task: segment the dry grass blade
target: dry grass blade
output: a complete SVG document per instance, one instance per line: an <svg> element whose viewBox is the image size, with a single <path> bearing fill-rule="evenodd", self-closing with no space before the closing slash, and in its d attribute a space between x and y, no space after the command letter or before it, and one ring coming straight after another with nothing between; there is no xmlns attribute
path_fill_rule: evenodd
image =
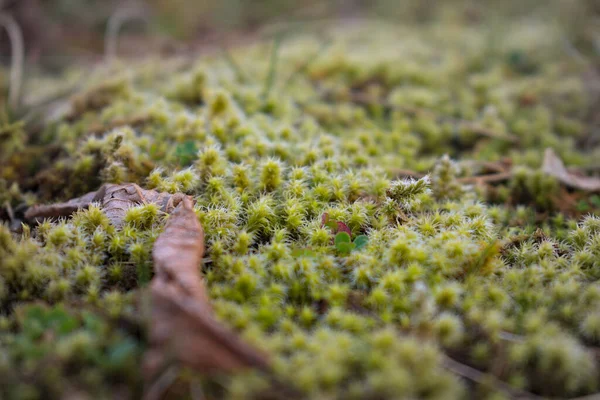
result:
<svg viewBox="0 0 600 400"><path fill-rule="evenodd" d="M11 43L11 62L10 79L9 100L9 104L13 111L18 108L20 100L23 75L24 56L25 56L23 36L22 32L18 24L12 16L4 12L0 12L0 26L4 27Z"/></svg>
<svg viewBox="0 0 600 400"><path fill-rule="evenodd" d="M241 341L237 335L221 324L213 317L204 286L198 269L204 253L204 236L202 228L193 210L191 200L185 197L170 217L164 230L155 243L153 253L156 274L151 284L152 312L152 322L149 335L150 347L145 356L144 373L148 381L152 381L160 369L168 362L174 360L205 374L234 370L250 367L268 369L268 362L265 355Z"/></svg>
<svg viewBox="0 0 600 400"><path fill-rule="evenodd" d="M544 173L554 177L559 181L570 188L577 189L589 192L595 192L600 191L600 178L581 176L568 171L562 161L551 148L547 148L545 151L542 169Z"/></svg>
<svg viewBox="0 0 600 400"><path fill-rule="evenodd" d="M502 172L485 175L473 176L465 177L457 179L459 182L465 184L489 184L501 182L509 180L512 176L512 172L508 171L509 172Z"/></svg>
<svg viewBox="0 0 600 400"><path fill-rule="evenodd" d="M542 397L536 395L525 391L514 388L489 374L484 373L467 365L461 363L447 356L445 356L443 363L445 368L457 375L479 384L492 384L495 389L513 399L542 399Z"/></svg>

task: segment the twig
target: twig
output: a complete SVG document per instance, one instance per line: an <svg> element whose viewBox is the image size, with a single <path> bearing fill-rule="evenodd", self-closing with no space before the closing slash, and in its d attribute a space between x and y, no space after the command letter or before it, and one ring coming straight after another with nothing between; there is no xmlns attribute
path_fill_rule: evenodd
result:
<svg viewBox="0 0 600 400"><path fill-rule="evenodd" d="M140 115L127 118L121 118L105 123L93 124L89 126L86 130L89 132L96 132L101 133L117 128L124 126L137 126L145 123L150 121L151 117L147 115Z"/></svg>
<svg viewBox="0 0 600 400"><path fill-rule="evenodd" d="M461 183L466 184L476 183L474 184L495 183L506 181L512 177L512 171L506 171L508 172L503 172L477 176L472 176L460 178L457 180Z"/></svg>
<svg viewBox="0 0 600 400"><path fill-rule="evenodd" d="M516 343L520 343L524 341L525 340L523 336L510 332L505 331L501 331L499 334L499 338L508 342Z"/></svg>
<svg viewBox="0 0 600 400"><path fill-rule="evenodd" d="M20 99L21 88L23 76L24 48L24 44L22 32L16 20L10 15L4 12L0 12L0 25L7 31L11 45L11 65L10 76L9 99L9 105L13 111L17 109L19 105Z"/></svg>
<svg viewBox="0 0 600 400"><path fill-rule="evenodd" d="M572 398L569 400L600 400L600 393L594 393L594 394L582 396L580 397Z"/></svg>
<svg viewBox="0 0 600 400"><path fill-rule="evenodd" d="M117 57L118 43L118 35L120 29L125 22L138 19L146 23L147 19L143 11L138 7L124 7L126 8L121 8L111 15L108 21L105 33L105 60L110 61Z"/></svg>
<svg viewBox="0 0 600 400"><path fill-rule="evenodd" d="M144 394L143 397L144 400L158 400L162 399L164 394L175 381L179 375L180 368L176 366L170 366L153 382Z"/></svg>
<svg viewBox="0 0 600 400"><path fill-rule="evenodd" d="M473 122L468 121L454 120L454 122L462 128L470 130L474 133L478 134L482 136L486 136L495 139L505 140L513 143L519 143L519 138L513 134L507 133L500 133L491 129L478 124Z"/></svg>
<svg viewBox="0 0 600 400"><path fill-rule="evenodd" d="M203 400L207 397L205 397L203 392L202 387L197 381L194 381L190 382L190 397L194 400Z"/></svg>
<svg viewBox="0 0 600 400"><path fill-rule="evenodd" d="M467 365L461 363L453 359L446 355L444 358L443 363L444 367L453 373L478 384L492 384L496 390L505 394L514 399L541 399L543 398L532 393L514 388L492 375L480 371Z"/></svg>

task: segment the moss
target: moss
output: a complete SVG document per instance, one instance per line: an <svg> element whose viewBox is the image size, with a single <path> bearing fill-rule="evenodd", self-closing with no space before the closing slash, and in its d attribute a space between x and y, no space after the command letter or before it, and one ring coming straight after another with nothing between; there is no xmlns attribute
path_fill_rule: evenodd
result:
<svg viewBox="0 0 600 400"><path fill-rule="evenodd" d="M496 387L488 382L467 382L443 367L447 354L519 389L553 397L582 396L598 390L600 364L592 355L600 341L600 221L591 202L588 216L561 206L566 192L557 181L540 171L544 148L552 147L568 165L592 166L599 149L581 147L587 101L576 62L555 49L562 39L552 22L540 22L527 28L505 19L502 35L485 25L457 25L450 21L398 28L365 24L330 30L334 45L299 72L296 67L317 44L300 34L283 43L272 87L264 99L260 78L240 80L229 64L218 57L203 57L184 69L165 74L163 61L127 65L127 80L90 76L89 88L76 95L72 114L53 122L43 133L44 144L58 148L50 165L45 157L22 169L22 161L11 163L0 179L0 203L9 205L16 221L27 204L81 195L105 182L133 181L146 188L190 194L205 231L208 263L202 267L216 314L246 339L271 353L275 378L292 383L304 398L431 398L499 397ZM0 227L0 398L60 397L76 389L102 398L121 388L127 397L139 397L144 335L124 328L134 315L147 316L142 305L143 286L153 277L151 247L164 225L165 216L151 203L127 209L124 227L118 231L95 204L65 220L49 220L20 230L4 222ZM272 390L272 378L253 372L215 378L198 376L189 371L179 378L200 381L207 397L260 397ZM481 188L465 185L462 179L506 158L512 159L514 175L507 181ZM342 254L333 246L334 235L322 218L325 213L368 241L363 249ZM260 44L239 51L235 58L248 77L268 76L267 46ZM10 134L0 160L28 159L23 134ZM485 41L486 34L499 38L497 49ZM407 169L424 178L402 178Z"/></svg>

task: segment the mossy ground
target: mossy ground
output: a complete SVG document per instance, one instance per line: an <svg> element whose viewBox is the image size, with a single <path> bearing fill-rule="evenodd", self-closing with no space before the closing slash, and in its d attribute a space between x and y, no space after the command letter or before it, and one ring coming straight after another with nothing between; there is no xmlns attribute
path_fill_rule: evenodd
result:
<svg viewBox="0 0 600 400"><path fill-rule="evenodd" d="M328 36L301 34L279 37L272 43L232 51L233 60L217 56L112 65L93 72L68 113L46 123L35 137L17 128L2 136L0 202L19 212L25 204L66 200L97 188L103 183L135 182L144 187L194 195L196 212L206 232L207 259L202 268L217 316L248 341L270 353L276 377L309 398L498 398L504 395L494 379L542 396L571 397L600 391L600 221L596 196L571 192L539 170L545 148L552 147L569 166L591 167L600 155L600 149L588 144L587 113L591 99L581 78L582 66L559 46L563 33L554 23L532 20L508 22L502 27L453 23L400 27L364 22L325 31ZM9 398L55 398L70 395L111 398L139 396L142 390L141 359L145 347L146 315L143 288L152 276L151 248L166 219L150 205L130 209L123 229L116 230L97 206L75 214L72 218L22 227L0 226L0 395ZM183 370L170 395L186 398L201 389L207 398L263 398L269 391L270 379L250 371L231 376L205 377ZM369 239L365 248L344 255L332 243L333 234L321 223L324 212ZM465 186L460 179L483 172L487 163L510 159L515 173L507 182L484 186ZM476 382L456 374L447 364L447 356L487 374ZM397 180L402 169L430 174L421 180ZM461 121L470 121L495 133L490 136ZM575 207L562 204L566 196L578 195Z"/></svg>

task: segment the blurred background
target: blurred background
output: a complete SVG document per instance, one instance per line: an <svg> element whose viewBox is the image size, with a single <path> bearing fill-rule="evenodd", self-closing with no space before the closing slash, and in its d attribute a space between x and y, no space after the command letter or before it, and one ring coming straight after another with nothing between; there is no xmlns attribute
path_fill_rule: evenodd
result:
<svg viewBox="0 0 600 400"><path fill-rule="evenodd" d="M403 24L424 24L451 19L463 24L488 24L505 16L524 17L534 15L544 18L560 19L571 42L585 54L600 54L600 0L417 0L293 0L0 0L0 10L15 20L23 34L28 69L40 66L49 70L60 68L75 61L94 61L100 59L107 50L106 37L117 34L119 38L119 56L124 57L160 52L167 54L200 49L208 45L230 45L254 39L266 27L293 21L324 19L380 18ZM10 61L10 42L4 29L0 35L0 48L3 64Z"/></svg>
<svg viewBox="0 0 600 400"><path fill-rule="evenodd" d="M565 40L556 44L558 49L577 59L591 71L600 71L600 1L596 0L305 0L301 1L291 0L0 0L0 109L7 103L24 103L31 90L36 78L62 77L66 71L76 69L84 71L87 66L98 65L117 58L124 60L149 56L174 57L182 54L187 58L217 50L231 49L273 37L278 32L294 30L300 32L313 29L320 21L325 28L367 19L400 25L429 24L485 25L499 36L509 33L503 28L508 20L526 25L541 20L561 27ZM11 81L15 82L10 101Z"/></svg>

